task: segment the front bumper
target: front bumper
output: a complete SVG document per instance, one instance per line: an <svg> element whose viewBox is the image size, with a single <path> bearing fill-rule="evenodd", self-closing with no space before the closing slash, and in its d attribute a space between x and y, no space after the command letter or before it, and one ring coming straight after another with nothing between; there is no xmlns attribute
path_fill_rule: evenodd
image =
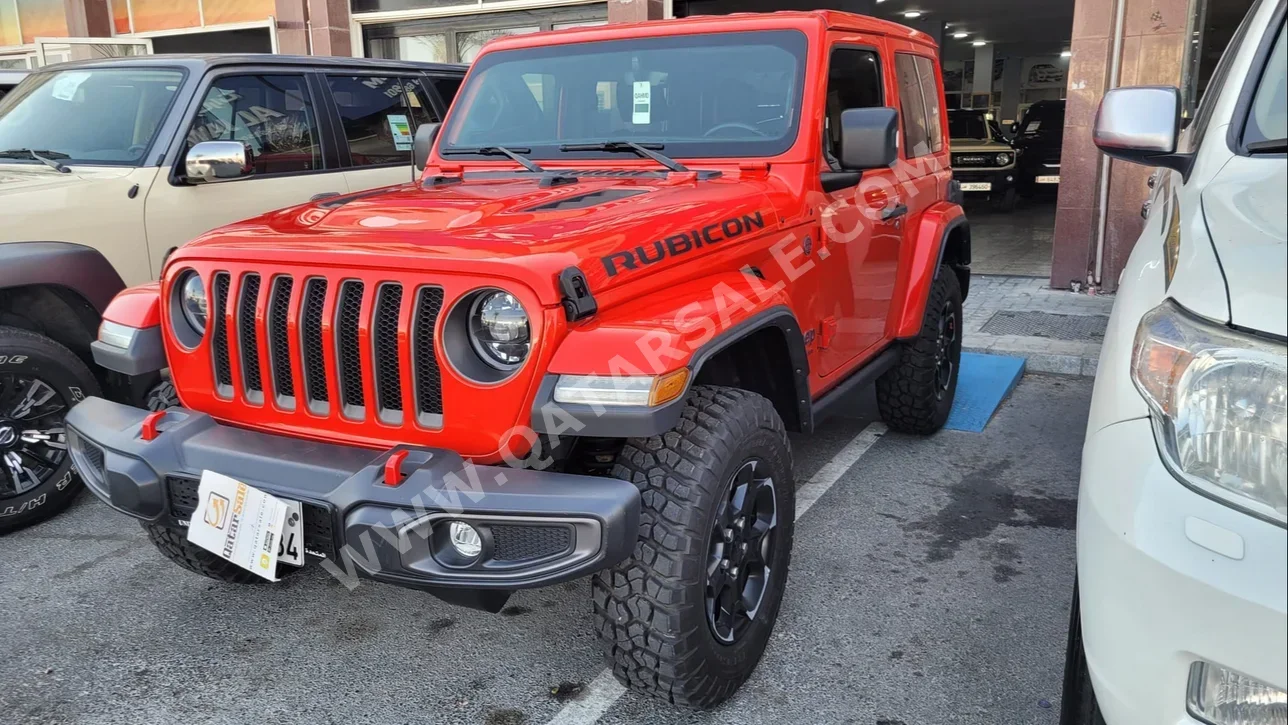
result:
<svg viewBox="0 0 1288 725"><path fill-rule="evenodd" d="M1077 524L1078 574L1084 646L1095 695L1107 725L1200 724L1187 714L1186 691L1191 663L1202 660L1238 671L1279 688L1288 688L1288 531L1205 497L1176 481L1159 459L1149 421L1143 418L1110 425L1088 436L1084 449Z"/></svg>
<svg viewBox="0 0 1288 725"><path fill-rule="evenodd" d="M153 441L143 440L142 427L148 411L91 397L75 407L66 418L70 451L87 487L112 508L138 519L177 529L185 528L196 505L197 482L204 470L217 471L279 497L303 503L306 553L334 559L360 576L413 588L505 591L551 585L616 564L632 553L638 534L640 499L636 486L617 479L469 464L451 450L398 447L382 452L266 434L221 425L208 415L180 408L168 410ZM478 562L465 567L443 564L435 553L434 527L449 520L465 520L481 532L485 548ZM386 485L386 462L396 451L407 450L400 484Z"/></svg>

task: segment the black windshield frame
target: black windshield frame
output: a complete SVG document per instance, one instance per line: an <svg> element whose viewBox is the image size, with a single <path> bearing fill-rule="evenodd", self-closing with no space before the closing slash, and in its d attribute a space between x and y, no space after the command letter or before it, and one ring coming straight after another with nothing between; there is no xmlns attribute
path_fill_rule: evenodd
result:
<svg viewBox="0 0 1288 725"><path fill-rule="evenodd" d="M482 55L475 63L457 97L458 104L453 107L438 141L440 152L496 144L469 142L452 143L451 139L459 136L464 116L470 109L466 104L478 90L486 71L502 63L524 62L578 55L699 48L704 49L723 46L775 45L795 58L795 67L787 102L791 107L786 117L787 125L782 135L759 140L736 139L680 140L663 136L635 136L628 138L554 138L550 144L524 142L520 145L532 149L525 157L542 160L622 160L622 154L602 151L561 151L560 146L569 143L628 140L639 143L663 143L666 156L673 158L766 158L780 155L795 146L801 127L802 103L809 53L809 40L803 32L793 29L770 29L764 30L658 36L617 40L590 41L489 52ZM453 152L452 161L467 159L496 160L494 157Z"/></svg>

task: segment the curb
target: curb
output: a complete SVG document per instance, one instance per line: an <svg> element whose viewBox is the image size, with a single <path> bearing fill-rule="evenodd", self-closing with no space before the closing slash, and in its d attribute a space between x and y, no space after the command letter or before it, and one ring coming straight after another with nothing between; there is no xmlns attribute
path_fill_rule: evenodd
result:
<svg viewBox="0 0 1288 725"><path fill-rule="evenodd" d="M1038 353L1010 350L1001 347L981 348L963 345L963 352L997 355L1009 355L1026 359L1025 374L1030 372L1077 377L1094 378L1097 370L1098 357L1063 354Z"/></svg>

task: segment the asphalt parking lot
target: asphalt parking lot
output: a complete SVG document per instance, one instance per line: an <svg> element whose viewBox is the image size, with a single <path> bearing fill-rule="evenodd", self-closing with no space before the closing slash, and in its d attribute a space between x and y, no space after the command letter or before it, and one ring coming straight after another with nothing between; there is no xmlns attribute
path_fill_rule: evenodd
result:
<svg viewBox="0 0 1288 725"><path fill-rule="evenodd" d="M240 587L220 584L181 570L157 554L137 525L85 494L69 512L41 525L0 539L1 723L461 723L491 725L605 723L855 723L864 725L1057 724L1069 601L1073 579L1075 498L1091 381L1029 375L1023 380L983 433L944 431L928 439L881 433L866 395L855 399L854 416L832 420L817 435L792 437L798 482L826 492L798 520L789 590L769 650L753 678L730 703L712 712L693 713L624 693L605 675L591 627L589 584L583 581L517 594L499 616L452 607L422 593L366 582L350 592L316 566L278 584Z"/></svg>

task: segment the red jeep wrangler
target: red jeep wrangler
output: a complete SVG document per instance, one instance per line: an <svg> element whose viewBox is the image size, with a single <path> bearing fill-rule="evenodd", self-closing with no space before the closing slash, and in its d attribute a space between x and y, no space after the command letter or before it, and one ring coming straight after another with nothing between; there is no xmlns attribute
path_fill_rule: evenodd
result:
<svg viewBox="0 0 1288 725"><path fill-rule="evenodd" d="M702 18L511 37L492 42L478 58L442 128L422 127L414 142L424 173L419 183L325 199L219 229L178 250L166 264L161 283L125 292L108 310L94 354L102 365L136 374L169 366L182 406L159 414L90 397L67 416L69 448L87 485L111 507L141 520L158 548L182 567L231 583L261 579L193 542L205 478L221 473L293 505L280 538L264 537L280 577L305 561L297 547L352 584L357 576L425 590L449 601L498 611L512 591L589 576L598 633L616 675L628 685L680 704L709 707L729 697L750 674L764 651L781 603L792 547L795 485L787 431L812 431L824 416L852 405L852 391L875 382L881 415L894 430L926 434L944 424L954 396L961 345L961 307L969 279L969 231L952 182L936 46L925 35L895 24L834 11Z"/></svg>

